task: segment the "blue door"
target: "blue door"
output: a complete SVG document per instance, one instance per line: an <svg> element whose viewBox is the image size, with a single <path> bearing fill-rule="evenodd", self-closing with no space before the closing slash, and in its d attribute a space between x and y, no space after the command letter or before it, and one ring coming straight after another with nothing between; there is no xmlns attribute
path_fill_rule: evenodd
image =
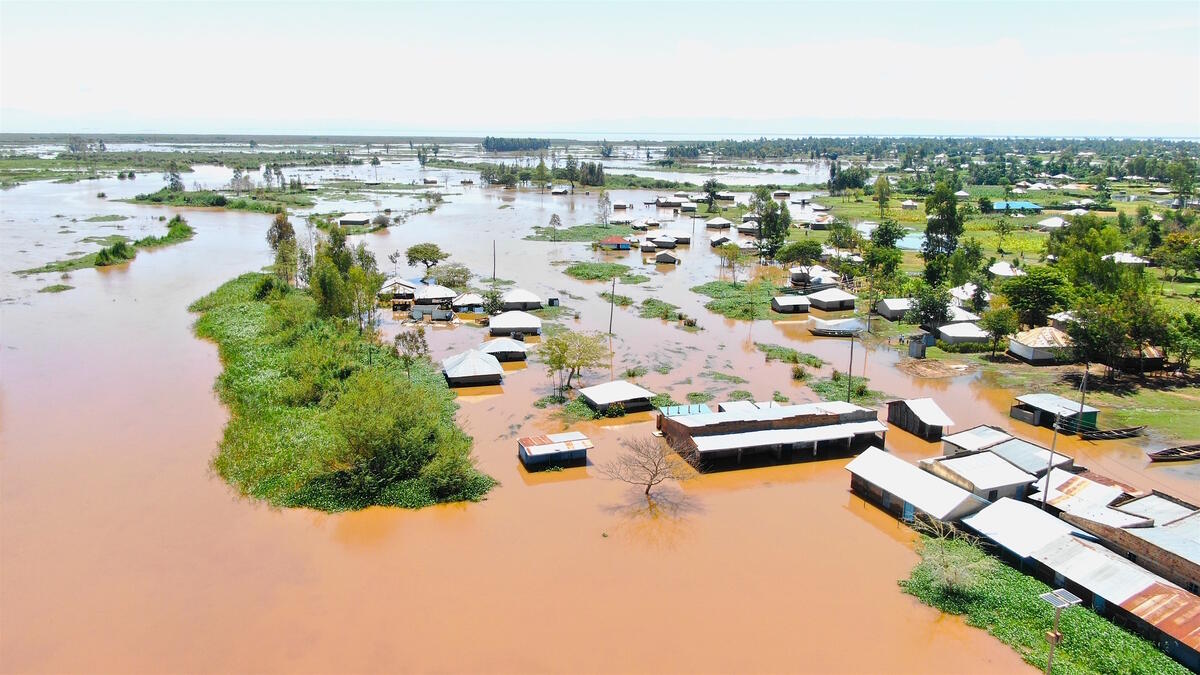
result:
<svg viewBox="0 0 1200 675"><path fill-rule="evenodd" d="M903 505L903 512L902 517L904 521L909 522L913 521L914 515L914 510L912 505L906 502Z"/></svg>

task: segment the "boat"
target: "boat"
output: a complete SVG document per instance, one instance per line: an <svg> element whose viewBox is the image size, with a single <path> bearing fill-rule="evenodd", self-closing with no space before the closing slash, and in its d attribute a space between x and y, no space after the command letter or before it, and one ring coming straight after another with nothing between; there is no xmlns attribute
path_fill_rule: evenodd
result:
<svg viewBox="0 0 1200 675"><path fill-rule="evenodd" d="M1146 427L1145 425L1113 429L1101 429L1080 431L1079 435L1082 440L1108 440L1130 438L1141 434Z"/></svg>
<svg viewBox="0 0 1200 675"><path fill-rule="evenodd" d="M1200 443L1178 446L1147 453L1148 457L1152 462L1159 461L1183 461L1200 459Z"/></svg>
<svg viewBox="0 0 1200 675"><path fill-rule="evenodd" d="M855 319L848 319L840 321L823 321L813 318L814 325L809 327L809 331L813 336L830 337L851 337L861 333L863 329L863 325Z"/></svg>

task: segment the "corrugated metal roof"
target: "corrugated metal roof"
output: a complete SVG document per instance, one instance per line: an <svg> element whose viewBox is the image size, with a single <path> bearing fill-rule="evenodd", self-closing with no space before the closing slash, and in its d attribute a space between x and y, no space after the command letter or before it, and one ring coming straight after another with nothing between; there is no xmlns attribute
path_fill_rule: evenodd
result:
<svg viewBox="0 0 1200 675"><path fill-rule="evenodd" d="M1165 633L1194 649L1200 650L1200 600L1195 595L1163 582L1156 581L1120 604L1122 608L1139 617Z"/></svg>
<svg viewBox="0 0 1200 675"><path fill-rule="evenodd" d="M976 489L985 491L1010 486L1032 483L1036 477L1018 468L996 455L989 452L976 453L937 460L944 466L971 483Z"/></svg>
<svg viewBox="0 0 1200 675"><path fill-rule="evenodd" d="M953 426L954 422L948 416L937 404L932 398L920 398L916 399L909 399L902 401L923 423L933 426Z"/></svg>
<svg viewBox="0 0 1200 675"><path fill-rule="evenodd" d="M866 421L790 429L778 429L693 437L698 452L702 454L708 452L755 448L844 439L848 439L860 434L886 432L886 426L878 421Z"/></svg>
<svg viewBox="0 0 1200 675"><path fill-rule="evenodd" d="M1149 572L1127 561L1099 544L1068 535L1060 537L1033 552L1031 556L1059 574L1112 603L1121 604L1160 579Z"/></svg>
<svg viewBox="0 0 1200 675"><path fill-rule="evenodd" d="M503 368L495 357L491 355L478 350L469 350L442 360L443 370L447 378L461 378L503 374Z"/></svg>
<svg viewBox="0 0 1200 675"><path fill-rule="evenodd" d="M997 455L1030 474L1041 475L1046 471L1052 455L1049 450L1024 440L1010 437L1010 440L988 447L988 451ZM1073 462L1073 458L1054 452L1053 467L1070 466Z"/></svg>
<svg viewBox="0 0 1200 675"><path fill-rule="evenodd" d="M542 323L541 319L533 315L526 312L513 310L505 312L491 318L489 324L491 328L507 329L530 328L535 328L540 330Z"/></svg>
<svg viewBox="0 0 1200 675"><path fill-rule="evenodd" d="M834 302L850 300L856 300L857 296L838 288L828 288L808 295L808 299L826 302Z"/></svg>
<svg viewBox="0 0 1200 675"><path fill-rule="evenodd" d="M1011 338L1019 343L1032 348L1063 348L1071 346L1073 342L1065 332L1050 326L1043 326L1016 334Z"/></svg>
<svg viewBox="0 0 1200 675"><path fill-rule="evenodd" d="M1034 393L1016 397L1017 401L1052 414L1059 414L1065 417L1077 416L1080 412L1089 413L1095 413L1100 411L1096 408L1085 405L1081 405L1078 401L1074 401L1052 393Z"/></svg>
<svg viewBox="0 0 1200 675"><path fill-rule="evenodd" d="M588 449L594 447L593 442L583 433L574 431L555 434L533 436L520 438L518 442L525 450L527 454L532 455L552 454L571 450Z"/></svg>
<svg viewBox="0 0 1200 675"><path fill-rule="evenodd" d="M1128 532L1158 547L1176 554L1200 565L1200 513L1193 514L1164 525L1153 527L1128 528Z"/></svg>
<svg viewBox="0 0 1200 675"><path fill-rule="evenodd" d="M808 306L811 304L808 297L800 295L786 295L784 296L778 296L773 298L773 301L780 306Z"/></svg>
<svg viewBox="0 0 1200 675"><path fill-rule="evenodd" d="M1126 493L1119 487L1103 484L1080 475L1055 468L1045 477L1039 478L1035 485L1038 491L1029 498L1033 503L1041 502L1048 480L1049 492L1045 499L1048 503L1067 513L1115 527L1139 527L1152 524L1148 519L1111 508L1110 504Z"/></svg>
<svg viewBox="0 0 1200 675"><path fill-rule="evenodd" d="M1196 513L1197 509L1188 507L1155 494L1152 494L1125 502L1114 508L1130 513L1147 518L1153 519L1156 525L1161 526L1191 514ZM1200 537L1200 522L1197 526L1197 537Z"/></svg>
<svg viewBox="0 0 1200 675"><path fill-rule="evenodd" d="M877 486L939 520L956 519L977 511L986 505L986 501L957 486L939 478L880 449L872 447L865 451L846 466L848 471Z"/></svg>
<svg viewBox="0 0 1200 675"><path fill-rule="evenodd" d="M943 441L968 451L979 450L1012 439L1011 435L993 427L983 425L943 437Z"/></svg>
<svg viewBox="0 0 1200 675"><path fill-rule="evenodd" d="M723 412L682 416L674 420L689 427L700 427L727 422L779 420L802 415L841 415L854 412L869 411L872 409L841 401L830 401L783 406L771 408L762 408L747 401L750 406L734 408L730 411L728 404L720 404L727 411Z"/></svg>
<svg viewBox="0 0 1200 675"><path fill-rule="evenodd" d="M529 347L524 343L511 338L501 337L484 342L480 347L480 350L489 354L519 352L526 353Z"/></svg>
<svg viewBox="0 0 1200 675"><path fill-rule="evenodd" d="M953 323L941 326L937 330L944 336L959 338L985 339L990 335L973 322L961 322L959 323Z"/></svg>
<svg viewBox="0 0 1200 675"><path fill-rule="evenodd" d="M633 401L652 398L656 394L644 388L624 380L616 380L611 382L580 389L579 393L597 405L606 405L619 402Z"/></svg>
<svg viewBox="0 0 1200 675"><path fill-rule="evenodd" d="M1084 535L1082 531L1031 504L1005 497L991 504L977 513L965 518L963 522L984 537L1021 558L1027 557L1051 542L1065 535Z"/></svg>

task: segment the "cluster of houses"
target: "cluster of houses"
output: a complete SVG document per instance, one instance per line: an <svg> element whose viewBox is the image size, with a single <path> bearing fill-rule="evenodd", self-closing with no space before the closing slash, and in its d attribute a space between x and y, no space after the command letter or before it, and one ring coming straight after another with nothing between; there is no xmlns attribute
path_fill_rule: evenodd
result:
<svg viewBox="0 0 1200 675"><path fill-rule="evenodd" d="M948 435L942 433L953 422L929 399L889 402L889 421L926 439L942 441L942 454L911 464L879 448L871 446L848 464L852 491L906 521L922 518L961 525L978 535L1017 568L1084 598L1095 611L1144 635L1190 669L1200 668L1200 523L1200 508L1160 492L1142 492L1075 465L1073 459L987 425Z"/></svg>

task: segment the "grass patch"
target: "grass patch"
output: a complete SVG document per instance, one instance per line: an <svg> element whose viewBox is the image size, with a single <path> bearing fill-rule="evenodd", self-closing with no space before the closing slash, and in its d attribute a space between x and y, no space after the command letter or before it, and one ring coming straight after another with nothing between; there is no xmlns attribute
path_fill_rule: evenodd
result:
<svg viewBox="0 0 1200 675"><path fill-rule="evenodd" d="M38 293L60 293L75 288L74 286L63 284L54 284L38 289Z"/></svg>
<svg viewBox="0 0 1200 675"><path fill-rule="evenodd" d="M755 398L752 392L746 390L738 389L729 393L728 400L733 401L754 401Z"/></svg>
<svg viewBox="0 0 1200 675"><path fill-rule="evenodd" d="M470 455L472 440L454 423L455 399L434 363L420 359L408 373L389 349L365 337L348 322L320 317L315 301L305 293L278 287L269 275L252 273L233 279L189 307L200 315L194 328L199 336L216 341L224 367L215 388L232 413L213 463L214 471L243 494L279 506L338 511L382 505L416 508L439 502L480 500L496 482L476 470Z"/></svg>
<svg viewBox="0 0 1200 675"><path fill-rule="evenodd" d="M554 406L566 404L567 400L564 396L556 394L540 397L533 404L535 408L544 409Z"/></svg>
<svg viewBox="0 0 1200 675"><path fill-rule="evenodd" d="M316 204L306 193L274 192L261 190L251 193L230 197L223 193L209 190L186 191L164 188L152 193L139 194L126 202L138 204L157 204L178 206L219 208L273 214L284 213L288 207L308 208Z"/></svg>
<svg viewBox="0 0 1200 675"><path fill-rule="evenodd" d="M771 310L770 303L777 291L775 287L767 283L743 283L737 284L727 281L716 280L691 288L692 291L712 298L704 308L728 318L750 320L776 318L785 316Z"/></svg>
<svg viewBox="0 0 1200 675"><path fill-rule="evenodd" d="M877 404L887 396L882 392L870 389L868 377L852 376L851 381L847 383L847 376L838 371L834 371L832 377L814 381L809 384L810 388L824 400L846 400L848 386L850 394L850 402L868 407Z"/></svg>
<svg viewBox="0 0 1200 675"><path fill-rule="evenodd" d="M581 280L609 280L617 276L620 283L629 285L643 283L649 280L648 276L633 273L628 266L619 263L597 262L577 262L564 269L564 273Z"/></svg>
<svg viewBox="0 0 1200 675"><path fill-rule="evenodd" d="M643 318L655 318L670 321L675 321L680 318L679 307L675 305L653 298L642 300L639 310L639 316Z"/></svg>
<svg viewBox="0 0 1200 675"><path fill-rule="evenodd" d="M625 307L632 305L634 301L631 297L619 294L613 294L609 292L603 292L598 295L605 300L610 301L617 306Z"/></svg>
<svg viewBox="0 0 1200 675"><path fill-rule="evenodd" d="M176 215L169 221L167 234L162 236L149 235L139 240L134 244L139 248L156 248L189 240L194 237L195 231L181 216Z"/></svg>
<svg viewBox="0 0 1200 675"><path fill-rule="evenodd" d="M92 223L99 222L117 222L129 219L129 216L114 214L107 215L102 215L94 216L84 219L84 222L88 222Z"/></svg>
<svg viewBox="0 0 1200 675"><path fill-rule="evenodd" d="M625 237L631 234L632 230L629 226L615 225L586 224L557 229L547 226L535 226L532 234L528 235L523 239L534 241L582 242L593 242L613 235Z"/></svg>
<svg viewBox="0 0 1200 675"><path fill-rule="evenodd" d="M649 372L647 368L639 365L631 368L627 368L623 373L623 377L629 379L635 379L644 376Z"/></svg>
<svg viewBox="0 0 1200 675"><path fill-rule="evenodd" d="M729 374L717 371L705 371L700 374L700 376L714 381L735 384L745 384L749 380L733 374Z"/></svg>
<svg viewBox="0 0 1200 675"><path fill-rule="evenodd" d="M135 258L139 249L151 249L183 242L191 239L196 232L181 216L176 215L168 223L168 231L164 236L149 235L131 244L126 236L118 235L110 235L106 237L86 237L83 242L102 244L102 248L98 251L59 261L55 261L36 268L15 271L15 275L25 275L55 272L64 272L93 267L104 267L124 263Z"/></svg>
<svg viewBox="0 0 1200 675"><path fill-rule="evenodd" d="M767 361L780 361L786 363L801 364L816 368L822 366L825 362L817 356L788 347L774 344L756 342L755 344L759 351L764 353Z"/></svg>
<svg viewBox="0 0 1200 675"><path fill-rule="evenodd" d="M995 560L976 545L961 539L924 537L920 551L921 559L907 580L900 581L901 589L926 604L950 614L965 615L968 624L983 629L1018 652L1026 662L1038 668L1045 669L1048 652L1045 634L1053 628L1054 609L1037 596L1052 589L1043 583ZM1074 607L1062 611L1060 626L1064 639L1055 652L1054 673L1067 674L1081 673L1182 674L1189 671L1156 648L1152 643L1117 626L1086 608ZM969 585L947 587L942 581L946 570L973 569L979 570Z"/></svg>
<svg viewBox="0 0 1200 675"><path fill-rule="evenodd" d="M672 398L668 393L661 393L652 397L650 400L651 405L655 408L674 406L680 405L680 403Z"/></svg>
<svg viewBox="0 0 1200 675"><path fill-rule="evenodd" d="M565 424L569 425L574 423L596 419L597 415L595 411L583 401L579 399L569 401L565 404L559 414Z"/></svg>
<svg viewBox="0 0 1200 675"><path fill-rule="evenodd" d="M780 392L779 390L774 391L772 396L772 400L777 403L784 404L790 403L790 398Z"/></svg>
<svg viewBox="0 0 1200 675"><path fill-rule="evenodd" d="M708 392L689 392L686 396L688 403L693 405L706 403L714 399L714 395Z"/></svg>

